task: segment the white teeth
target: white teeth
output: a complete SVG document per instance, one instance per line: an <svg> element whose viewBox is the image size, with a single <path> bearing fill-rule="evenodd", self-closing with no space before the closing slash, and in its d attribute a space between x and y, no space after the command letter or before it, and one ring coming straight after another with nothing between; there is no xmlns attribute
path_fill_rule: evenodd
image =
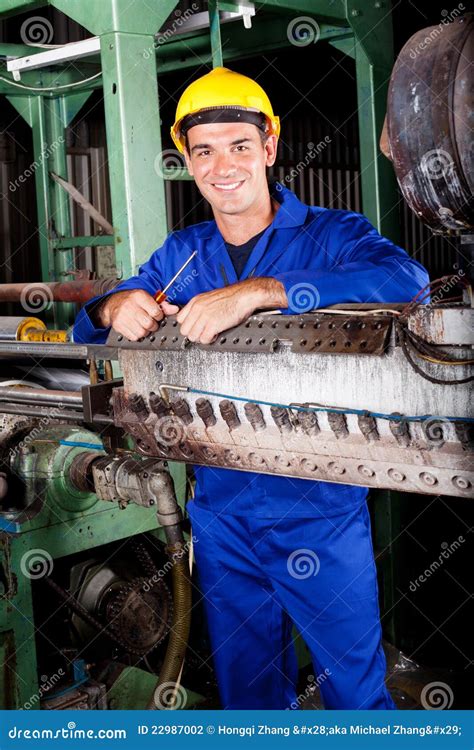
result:
<svg viewBox="0 0 474 750"><path fill-rule="evenodd" d="M230 190L234 189L241 183L239 182L234 182L236 183L226 184L219 184L215 183L215 187L220 188L218 189Z"/></svg>

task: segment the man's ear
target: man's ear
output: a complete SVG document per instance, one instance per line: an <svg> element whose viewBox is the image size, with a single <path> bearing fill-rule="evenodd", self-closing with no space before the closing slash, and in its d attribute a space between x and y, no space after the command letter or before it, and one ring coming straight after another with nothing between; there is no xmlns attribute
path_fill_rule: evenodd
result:
<svg viewBox="0 0 474 750"><path fill-rule="evenodd" d="M271 167L275 162L277 155L277 144L278 140L276 135L272 134L267 139L264 145L264 149L266 153L266 166Z"/></svg>
<svg viewBox="0 0 474 750"><path fill-rule="evenodd" d="M187 147L185 147L183 153L188 171L191 176L193 176L193 174L191 158L188 151Z"/></svg>

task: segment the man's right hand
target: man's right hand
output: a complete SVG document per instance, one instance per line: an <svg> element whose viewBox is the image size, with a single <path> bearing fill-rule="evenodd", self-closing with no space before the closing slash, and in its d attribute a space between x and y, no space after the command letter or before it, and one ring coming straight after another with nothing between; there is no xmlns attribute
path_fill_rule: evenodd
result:
<svg viewBox="0 0 474 750"><path fill-rule="evenodd" d="M160 306L148 292L138 289L113 293L102 303L94 315L95 320L102 327L111 327L131 341L135 341L158 329L158 321L163 319L164 313Z"/></svg>

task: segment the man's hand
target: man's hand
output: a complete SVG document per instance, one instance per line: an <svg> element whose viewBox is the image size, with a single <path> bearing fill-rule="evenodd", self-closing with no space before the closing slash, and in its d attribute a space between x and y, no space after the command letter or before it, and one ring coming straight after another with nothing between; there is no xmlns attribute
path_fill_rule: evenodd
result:
<svg viewBox="0 0 474 750"><path fill-rule="evenodd" d="M236 326L246 319L257 309L283 308L289 306L282 282L272 278L253 278L219 289L197 295L184 306L178 313L176 317L180 325L180 333L191 341L206 344L212 343L220 333ZM178 311L178 307L163 300L161 306L165 315L173 315Z"/></svg>
<svg viewBox="0 0 474 750"><path fill-rule="evenodd" d="M95 319L102 328L112 326L114 330L123 335L133 342L145 336L149 333L157 330L159 321L163 319L164 313L160 306L148 292L138 289L116 292L105 300L95 313Z"/></svg>

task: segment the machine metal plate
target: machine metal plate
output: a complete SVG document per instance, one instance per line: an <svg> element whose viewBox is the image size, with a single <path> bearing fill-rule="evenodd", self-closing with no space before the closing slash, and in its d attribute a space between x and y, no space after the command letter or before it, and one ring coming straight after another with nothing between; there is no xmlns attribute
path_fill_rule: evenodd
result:
<svg viewBox="0 0 474 750"><path fill-rule="evenodd" d="M310 313L303 315L268 315L262 314L253 316L244 323L219 335L214 343L206 345L192 343L180 334L179 325L174 315L162 320L157 331L135 342L129 341L112 330L106 345L123 349L178 351L190 347L195 347L226 352L274 352L283 347L289 347L291 351L306 354L330 353L335 354L355 354L382 355L386 348L392 324L391 317L381 314L363 318L351 315L324 313Z"/></svg>

